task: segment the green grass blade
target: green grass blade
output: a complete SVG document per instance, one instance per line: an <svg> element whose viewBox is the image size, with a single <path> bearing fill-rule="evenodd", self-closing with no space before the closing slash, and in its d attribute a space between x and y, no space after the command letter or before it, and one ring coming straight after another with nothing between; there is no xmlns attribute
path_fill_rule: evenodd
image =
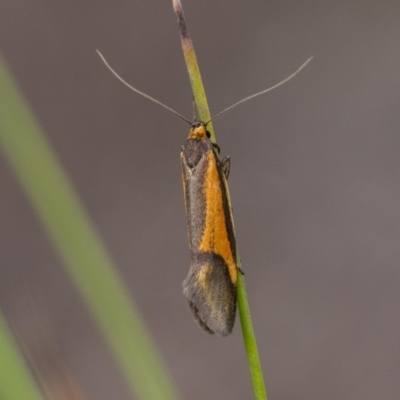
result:
<svg viewBox="0 0 400 400"><path fill-rule="evenodd" d="M246 291L244 277L239 272L238 287L238 305L246 353L255 396L256 400L267 400L266 392L257 346L254 330L252 324L250 312ZM183 51L189 75L193 93L199 114L199 118L203 121L207 121L211 118L206 97L193 45L185 20L181 2L180 0L173 0L173 5L178 21L180 32ZM210 123L207 127L211 134L210 140L215 143L216 139L213 129ZM239 253L237 250L237 265L240 265L240 260Z"/></svg>
<svg viewBox="0 0 400 400"><path fill-rule="evenodd" d="M44 400L23 358L18 349L18 347L13 338L2 313L0 311L0 399L5 400Z"/></svg>
<svg viewBox="0 0 400 400"><path fill-rule="evenodd" d="M267 395L258 351L257 344L251 318L245 285L244 274L239 274L238 281L238 306L242 329L243 336L249 368L253 386L254 393L257 400L267 400Z"/></svg>
<svg viewBox="0 0 400 400"><path fill-rule="evenodd" d="M173 5L176 16L177 16L183 52L191 84L192 90L198 113L199 120L204 122L209 121L211 117L203 84L192 40L186 25L182 5L180 0L173 0ZM212 124L211 122L206 126L211 135L210 139L212 143L216 143L216 140Z"/></svg>
<svg viewBox="0 0 400 400"><path fill-rule="evenodd" d="M0 145L45 228L63 260L69 274L106 337L127 380L139 399L150 400L172 400L178 397L161 360L137 311L134 307L113 263L108 255L66 175L52 151L29 108L13 83L4 63L0 60Z"/></svg>

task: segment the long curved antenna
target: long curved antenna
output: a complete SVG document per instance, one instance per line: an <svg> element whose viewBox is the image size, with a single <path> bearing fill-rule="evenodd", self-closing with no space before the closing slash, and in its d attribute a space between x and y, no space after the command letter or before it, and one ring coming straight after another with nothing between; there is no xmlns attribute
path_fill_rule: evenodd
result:
<svg viewBox="0 0 400 400"><path fill-rule="evenodd" d="M243 99L223 110L213 117L207 122L204 124L206 125L228 111L243 103L256 97L266 93L282 85L293 78L294 77L313 59L313 55L304 63L293 73L289 76L280 82L273 86L262 91L249 96Z"/></svg>
<svg viewBox="0 0 400 400"><path fill-rule="evenodd" d="M108 63L105 58L98 49L96 51L106 66L122 83L135 92L161 106L177 116L178 117L191 125L193 123L181 115L176 111L150 96L144 93L132 86L128 83L115 71L113 69Z"/></svg>

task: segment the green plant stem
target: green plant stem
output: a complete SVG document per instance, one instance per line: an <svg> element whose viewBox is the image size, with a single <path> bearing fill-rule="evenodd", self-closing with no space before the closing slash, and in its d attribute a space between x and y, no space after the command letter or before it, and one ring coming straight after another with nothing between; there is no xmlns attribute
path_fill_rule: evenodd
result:
<svg viewBox="0 0 400 400"><path fill-rule="evenodd" d="M252 324L249 306L246 292L244 276L239 272L238 285L238 305L245 347L254 392L256 400L267 400L266 392L254 331ZM211 118L206 97L193 45L185 20L181 2L180 0L173 0L173 5L178 21L180 32L183 51L196 104L201 121L207 121ZM216 137L210 123L207 127L211 134L210 140L215 143ZM239 253L237 250L237 265L241 266Z"/></svg>
<svg viewBox="0 0 400 400"><path fill-rule="evenodd" d="M132 303L119 275L69 181L29 108L13 83L4 63L0 60L0 145L45 228L64 262L70 276L85 300L90 311L95 318L113 350L117 360L132 389L141 400L174 400L178 397L161 360L139 315Z"/></svg>
<svg viewBox="0 0 400 400"><path fill-rule="evenodd" d="M200 121L209 121L211 117L204 88L192 40L186 25L182 5L180 0L173 0L173 7L178 20L179 29L181 38L181 42L186 65L188 70L189 77L191 84L193 94ZM212 124L212 121L206 126L211 135L210 141L216 144L216 140Z"/></svg>
<svg viewBox="0 0 400 400"><path fill-rule="evenodd" d="M245 285L245 279L243 274L239 272L238 279L238 306L242 329L243 336L249 368L253 386L256 400L267 400L267 395L260 361L255 334L252 323Z"/></svg>

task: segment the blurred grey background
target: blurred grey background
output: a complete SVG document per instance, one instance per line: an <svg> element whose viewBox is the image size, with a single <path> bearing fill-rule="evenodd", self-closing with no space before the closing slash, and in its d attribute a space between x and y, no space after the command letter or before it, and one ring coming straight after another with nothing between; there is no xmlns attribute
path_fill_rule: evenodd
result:
<svg viewBox="0 0 400 400"><path fill-rule="evenodd" d="M283 400L400 399L400 291L400 185L400 114L400 3L396 1L238 1L184 0L183 4L213 114L245 96L272 85L289 75L312 54L316 58L294 80L218 119L214 125L222 154L232 156L230 184L238 240L269 398ZM191 119L192 98L171 1L0 1L0 48L116 263L185 399L253 399L238 319L232 336L223 339L205 334L193 320L180 289L189 268L189 257L180 173L179 152L189 127L167 112L127 89L107 71L94 49L100 49L114 68L128 81ZM2 154L0 158L0 296L10 316L22 322L31 312L18 305L26 293L35 297L39 307L49 320L70 364L91 400L133 399L96 327L64 271L63 266Z"/></svg>

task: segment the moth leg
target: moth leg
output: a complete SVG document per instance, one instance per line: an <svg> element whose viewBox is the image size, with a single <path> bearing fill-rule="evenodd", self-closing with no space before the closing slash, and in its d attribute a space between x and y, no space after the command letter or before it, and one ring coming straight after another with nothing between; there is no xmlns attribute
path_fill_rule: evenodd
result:
<svg viewBox="0 0 400 400"><path fill-rule="evenodd" d="M217 151L219 155L221 151L221 150L219 145L216 143L212 143L212 145Z"/></svg>
<svg viewBox="0 0 400 400"><path fill-rule="evenodd" d="M230 157L228 156L221 160L222 169L226 178L227 179L228 179L230 171Z"/></svg>

